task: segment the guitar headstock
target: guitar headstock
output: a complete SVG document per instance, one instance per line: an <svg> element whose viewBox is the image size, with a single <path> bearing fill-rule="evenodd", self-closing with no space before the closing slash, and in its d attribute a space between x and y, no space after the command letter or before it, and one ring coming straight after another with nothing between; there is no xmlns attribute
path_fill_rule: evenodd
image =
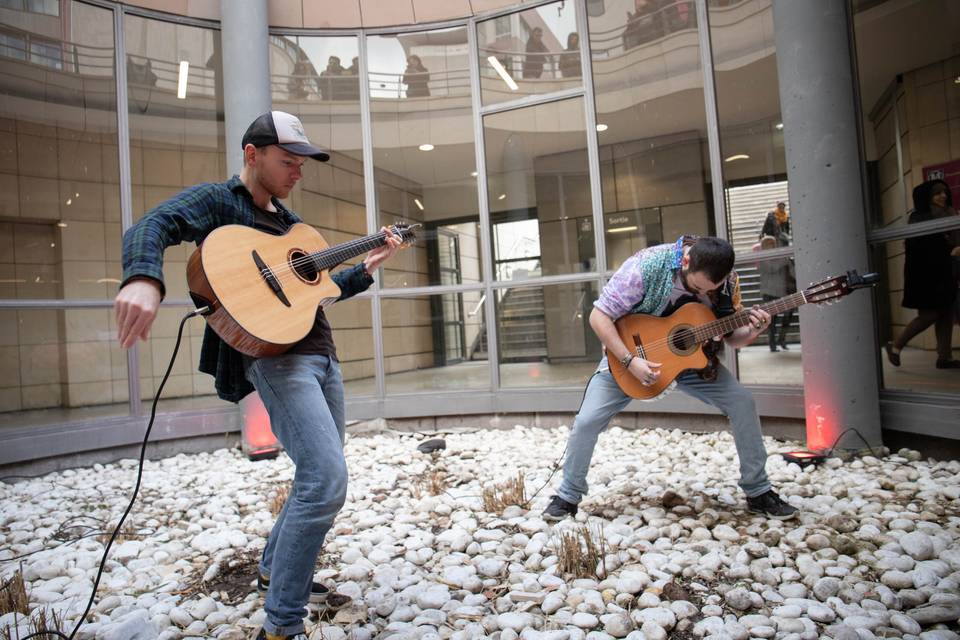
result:
<svg viewBox="0 0 960 640"><path fill-rule="evenodd" d="M401 248L405 248L411 245L415 242L418 229L422 227L419 223L411 224L403 222L397 222L389 227L389 230L395 235L399 236L401 240Z"/></svg>
<svg viewBox="0 0 960 640"><path fill-rule="evenodd" d="M805 301L809 303L821 303L832 304L838 299L849 294L856 289L865 288L875 285L879 280L879 273L868 273L861 276L854 269L843 275L831 277L809 286L803 293Z"/></svg>

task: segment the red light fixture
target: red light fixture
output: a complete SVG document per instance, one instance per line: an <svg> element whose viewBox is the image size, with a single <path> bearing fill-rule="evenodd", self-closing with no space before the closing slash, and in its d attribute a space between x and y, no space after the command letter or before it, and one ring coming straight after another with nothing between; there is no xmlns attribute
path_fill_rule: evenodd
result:
<svg viewBox="0 0 960 640"><path fill-rule="evenodd" d="M789 463L794 463L803 468L812 465L817 465L823 462L827 456L808 451L793 451L791 452L784 452L780 455Z"/></svg>

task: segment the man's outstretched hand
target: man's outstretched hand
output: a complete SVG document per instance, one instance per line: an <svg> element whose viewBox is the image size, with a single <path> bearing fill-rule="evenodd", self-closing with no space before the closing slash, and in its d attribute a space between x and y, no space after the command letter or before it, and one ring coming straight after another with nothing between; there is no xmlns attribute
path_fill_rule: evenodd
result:
<svg viewBox="0 0 960 640"><path fill-rule="evenodd" d="M116 297L114 306L118 329L118 339L122 347L126 349L134 345L138 339L146 340L156 316L161 300L161 293L160 286L152 280L146 279L138 279L130 282L121 289Z"/></svg>

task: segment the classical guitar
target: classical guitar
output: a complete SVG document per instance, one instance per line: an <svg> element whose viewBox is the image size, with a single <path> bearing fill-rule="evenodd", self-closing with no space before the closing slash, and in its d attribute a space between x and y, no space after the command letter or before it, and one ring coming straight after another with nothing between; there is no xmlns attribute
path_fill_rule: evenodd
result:
<svg viewBox="0 0 960 640"><path fill-rule="evenodd" d="M187 267L188 288L195 303L211 307L206 321L225 342L242 353L256 357L278 355L306 336L314 323L317 308L334 302L340 295L340 289L330 276L329 270L347 260L386 244L386 234L382 232L330 247L318 231L307 224L297 223L281 236L271 235L243 225L225 225L212 231L190 257ZM417 225L395 224L390 230L406 244L414 239Z"/></svg>
<svg viewBox="0 0 960 640"><path fill-rule="evenodd" d="M703 350L703 344L750 323L749 311L745 310L717 319L709 307L699 303L687 303L668 316L659 317L642 314L632 314L620 318L615 323L620 338L627 347L634 349L636 356L662 364L660 376L653 385L645 386L615 358L607 358L611 373L618 385L625 394L638 399L653 399L668 389L683 371L704 369L709 361ZM878 274L871 273L861 276L855 271L850 271L845 275L832 277L793 294L763 304L759 307L772 315L793 309L807 303L831 303L857 289L872 286L879 280Z"/></svg>

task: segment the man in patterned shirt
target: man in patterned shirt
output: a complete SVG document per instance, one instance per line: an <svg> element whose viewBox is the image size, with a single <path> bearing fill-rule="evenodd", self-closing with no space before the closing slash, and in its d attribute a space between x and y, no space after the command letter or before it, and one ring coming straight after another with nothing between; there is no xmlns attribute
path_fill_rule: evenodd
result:
<svg viewBox="0 0 960 640"><path fill-rule="evenodd" d="M207 327L201 352L200 370L215 376L218 396L235 403L256 387L270 416L272 430L296 465L294 481L287 500L268 539L259 565L258 589L266 594L266 619L257 640L306 640L303 621L307 603L326 600L329 589L311 578L326 535L346 498L347 470L343 452L345 432L343 381L330 326L320 307L313 327L306 337L280 356L254 359L236 352ZM124 279L115 301L119 341L127 349L139 339L146 340L164 293L162 262L164 249L186 240L200 244L212 230L226 224L242 224L279 236L300 219L281 204L299 180L307 157L326 162L330 155L309 143L299 119L288 113L273 110L258 117L248 128L242 140L244 165L239 175L224 183L207 183L191 187L151 210L124 235L123 254ZM385 227L386 245L370 252L361 263L331 275L341 290L340 301L363 291L373 282L372 273L399 248L400 240Z"/></svg>
<svg viewBox="0 0 960 640"><path fill-rule="evenodd" d="M720 238L683 236L674 243L655 246L640 251L625 262L606 285L590 316L590 324L605 347L605 354L589 383L568 440L563 480L543 515L544 519L555 521L577 513L579 503L588 490L586 478L597 439L614 415L632 400L619 388L609 370L606 358L615 357L645 386L653 385L659 377L661 364L635 356L619 337L614 321L629 313L643 313L663 317L671 314L683 304L695 301L710 306L719 317L733 313L741 306L738 276L733 270L734 252L730 244ZM740 463L740 485L746 494L749 510L779 519L793 518L797 510L780 498L772 488L765 471L767 454L762 439L760 423L752 396L726 368L717 363L714 375L702 376L692 370L682 374L675 380L682 391L720 409L730 420ZM752 342L771 323L769 314L756 307L749 311L751 323L728 334L724 339L730 347L739 348Z"/></svg>

